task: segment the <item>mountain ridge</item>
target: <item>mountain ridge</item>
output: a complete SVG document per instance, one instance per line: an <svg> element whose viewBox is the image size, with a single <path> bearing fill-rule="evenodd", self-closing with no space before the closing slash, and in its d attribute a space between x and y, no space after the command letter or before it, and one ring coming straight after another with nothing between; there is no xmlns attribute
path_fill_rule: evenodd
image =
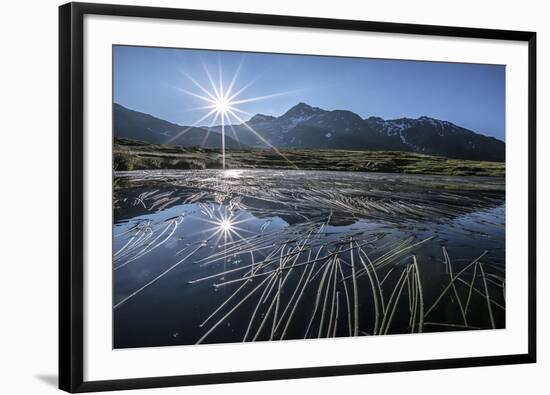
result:
<svg viewBox="0 0 550 395"><path fill-rule="evenodd" d="M265 148L269 146L290 149L334 149L368 151L377 150L390 150L410 152L460 159L503 162L505 158L505 143L493 137L483 135L457 125L451 122L424 116L415 119L405 117L389 120L373 116L364 119L357 114L347 110L326 110L300 102L278 117L264 114L256 114L244 123L225 126L226 148ZM205 127L187 127L167 122L143 113L136 112L138 118L150 120L147 116L171 125L170 130L182 130L188 128L194 132L186 132L182 138L171 143L185 146L202 146L206 148L221 148L221 126ZM117 111L115 111L115 137L132 138L154 143L163 143L164 138L158 136L167 125L163 124L154 138L146 133L136 137L136 132L121 133L117 132ZM197 144L199 138L193 135L208 136L206 145ZM263 137L258 137L251 128ZM133 111L116 104L128 111Z"/></svg>
<svg viewBox="0 0 550 395"><path fill-rule="evenodd" d="M415 119L405 117L389 120L371 116L364 119L357 114L347 110L325 110L300 102L278 117L265 118L253 116L247 123L232 125L234 137L244 144L256 148L265 147L265 143L254 136L246 125L261 131L264 138L277 148L345 149L372 150L392 150L421 153L459 159L498 161L503 162L505 158L505 143L493 137L480 134L445 120L440 120L426 116L421 116ZM220 126L214 126L212 130L219 131Z"/></svg>

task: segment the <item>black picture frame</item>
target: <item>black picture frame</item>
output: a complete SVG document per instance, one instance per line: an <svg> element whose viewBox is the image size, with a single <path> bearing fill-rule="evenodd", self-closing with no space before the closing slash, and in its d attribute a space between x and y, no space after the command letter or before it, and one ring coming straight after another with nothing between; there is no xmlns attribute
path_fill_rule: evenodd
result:
<svg viewBox="0 0 550 395"><path fill-rule="evenodd" d="M531 363L536 362L536 33L532 32L362 21L196 10L83 3L69 3L59 7L59 388L69 393L239 382L392 372ZM84 364L83 337L83 234L84 230L83 211L83 154L84 150L83 127L83 47L84 43L83 20L87 14L246 24L292 27L299 27L469 38L520 41L528 43L528 230L528 353L522 354L429 360L270 370L139 378L101 381L85 381L83 376Z"/></svg>

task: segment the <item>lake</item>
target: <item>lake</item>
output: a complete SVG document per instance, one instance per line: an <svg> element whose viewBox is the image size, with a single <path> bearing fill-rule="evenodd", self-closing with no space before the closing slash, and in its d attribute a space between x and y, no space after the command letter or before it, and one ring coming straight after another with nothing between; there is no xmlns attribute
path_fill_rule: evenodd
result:
<svg viewBox="0 0 550 395"><path fill-rule="evenodd" d="M505 224L504 177L457 177L349 172L274 170L185 170L116 172L114 181L113 278L114 347L119 348L354 336L383 335L500 328L505 328Z"/></svg>

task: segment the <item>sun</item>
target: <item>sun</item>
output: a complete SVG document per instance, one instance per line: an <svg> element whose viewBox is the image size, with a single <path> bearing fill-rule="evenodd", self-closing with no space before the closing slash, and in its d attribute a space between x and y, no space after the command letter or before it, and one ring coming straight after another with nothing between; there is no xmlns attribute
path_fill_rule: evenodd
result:
<svg viewBox="0 0 550 395"><path fill-rule="evenodd" d="M217 97L214 103L214 107L217 113L222 114L226 114L230 108L230 102L224 97Z"/></svg>
<svg viewBox="0 0 550 395"><path fill-rule="evenodd" d="M234 89L242 64L242 60L228 85L224 84L221 62L218 66L218 79L216 83L208 68L204 65L204 70L211 88L209 89L202 85L195 79L189 75L184 73L187 78L199 89L200 93L192 92L182 88L175 88L202 101L205 105L195 109L200 110L205 110L206 114L198 119L192 126L186 127L169 139L168 143L174 143L182 136L194 128L203 126L203 122L210 118L210 125L206 125L206 131L201 146L205 145L215 123L219 122L219 131L221 135L222 166L225 170L225 142L228 129L232 132L232 136L239 145L241 143L234 127L234 123L245 128L267 147L274 151L296 169L299 168L249 124L243 117L250 117L254 115L238 107L244 104L269 99L288 94L293 92L283 92L247 98L243 99L238 97L252 85L254 81L249 82L239 89Z"/></svg>

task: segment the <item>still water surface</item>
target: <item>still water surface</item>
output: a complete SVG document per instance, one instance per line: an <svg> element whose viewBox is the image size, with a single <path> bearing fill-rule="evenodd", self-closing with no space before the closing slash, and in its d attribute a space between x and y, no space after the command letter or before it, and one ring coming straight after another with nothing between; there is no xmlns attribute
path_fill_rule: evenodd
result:
<svg viewBox="0 0 550 395"><path fill-rule="evenodd" d="M199 171L146 171L120 172L115 175L113 243L114 348L366 335L394 334L454 330L503 328L505 323L505 229L504 180L497 178L398 175L394 174L272 170L203 170Z"/></svg>

